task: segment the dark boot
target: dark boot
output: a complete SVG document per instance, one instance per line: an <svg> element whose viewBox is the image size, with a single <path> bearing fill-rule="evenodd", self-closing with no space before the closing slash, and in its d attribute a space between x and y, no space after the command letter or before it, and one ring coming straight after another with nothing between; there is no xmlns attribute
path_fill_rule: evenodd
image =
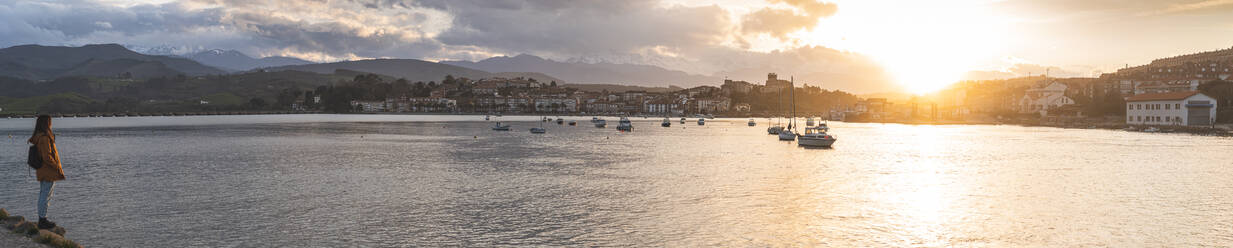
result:
<svg viewBox="0 0 1233 248"><path fill-rule="evenodd" d="M39 229L51 229L57 226L55 223L50 221L43 217L40 217L37 225Z"/></svg>

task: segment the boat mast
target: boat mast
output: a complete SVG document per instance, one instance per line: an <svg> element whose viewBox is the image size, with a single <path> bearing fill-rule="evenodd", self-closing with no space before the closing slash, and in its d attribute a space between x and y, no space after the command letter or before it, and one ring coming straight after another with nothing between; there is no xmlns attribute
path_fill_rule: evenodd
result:
<svg viewBox="0 0 1233 248"><path fill-rule="evenodd" d="M790 99L792 107L792 117L791 122L789 126L794 128L795 116L796 112L795 111L795 107L794 88L794 76L790 78L790 95L791 93Z"/></svg>
<svg viewBox="0 0 1233 248"><path fill-rule="evenodd" d="M782 109L782 90L778 90L780 91L777 91L778 95L777 101L777 105L776 109L775 114L782 114L778 112L783 110ZM782 117L780 116L776 116L776 126L781 126L782 128L782 122L781 124Z"/></svg>

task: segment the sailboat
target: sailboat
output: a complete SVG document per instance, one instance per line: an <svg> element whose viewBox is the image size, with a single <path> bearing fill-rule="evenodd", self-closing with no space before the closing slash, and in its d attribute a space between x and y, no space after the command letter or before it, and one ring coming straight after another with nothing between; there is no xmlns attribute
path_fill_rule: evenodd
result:
<svg viewBox="0 0 1233 248"><path fill-rule="evenodd" d="M776 135L780 133L784 129L782 125L780 124L781 118L777 116L776 117L776 124L770 127L768 127L767 131L769 135ZM780 109L782 104L782 91L779 92L779 97L777 101L777 104L776 111L777 113Z"/></svg>
<svg viewBox="0 0 1233 248"><path fill-rule="evenodd" d="M541 121L539 127L534 127L530 129L530 132L534 134L541 134L546 133L546 129L543 127L543 123L547 121Z"/></svg>
<svg viewBox="0 0 1233 248"><path fill-rule="evenodd" d="M797 135L795 132L795 112L794 89L794 77L790 82L789 86L791 94L790 99L790 103L792 107L792 113L790 121L788 126L784 129L778 133L779 140L784 141L796 140Z"/></svg>

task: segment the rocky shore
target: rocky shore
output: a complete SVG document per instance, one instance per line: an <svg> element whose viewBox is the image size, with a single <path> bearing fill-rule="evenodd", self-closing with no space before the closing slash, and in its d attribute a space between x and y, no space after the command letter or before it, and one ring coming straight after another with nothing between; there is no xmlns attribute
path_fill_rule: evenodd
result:
<svg viewBox="0 0 1233 248"><path fill-rule="evenodd" d="M4 234L0 234L0 247L27 248L25 247L36 248L52 247L59 248L78 248L82 246L64 237L66 230L62 227L57 227L50 229L41 229L37 228L37 221L27 221L23 216L10 216L5 209L0 209L0 220L8 232Z"/></svg>

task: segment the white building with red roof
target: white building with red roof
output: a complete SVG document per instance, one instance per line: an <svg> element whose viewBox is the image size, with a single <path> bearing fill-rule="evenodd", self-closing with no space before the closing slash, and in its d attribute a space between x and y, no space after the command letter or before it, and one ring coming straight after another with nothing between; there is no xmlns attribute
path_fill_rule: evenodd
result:
<svg viewBox="0 0 1233 248"><path fill-rule="evenodd" d="M1210 125L1214 123L1216 115L1216 100L1197 91L1140 94L1126 98L1127 124L1136 125L1180 125L1185 126Z"/></svg>

